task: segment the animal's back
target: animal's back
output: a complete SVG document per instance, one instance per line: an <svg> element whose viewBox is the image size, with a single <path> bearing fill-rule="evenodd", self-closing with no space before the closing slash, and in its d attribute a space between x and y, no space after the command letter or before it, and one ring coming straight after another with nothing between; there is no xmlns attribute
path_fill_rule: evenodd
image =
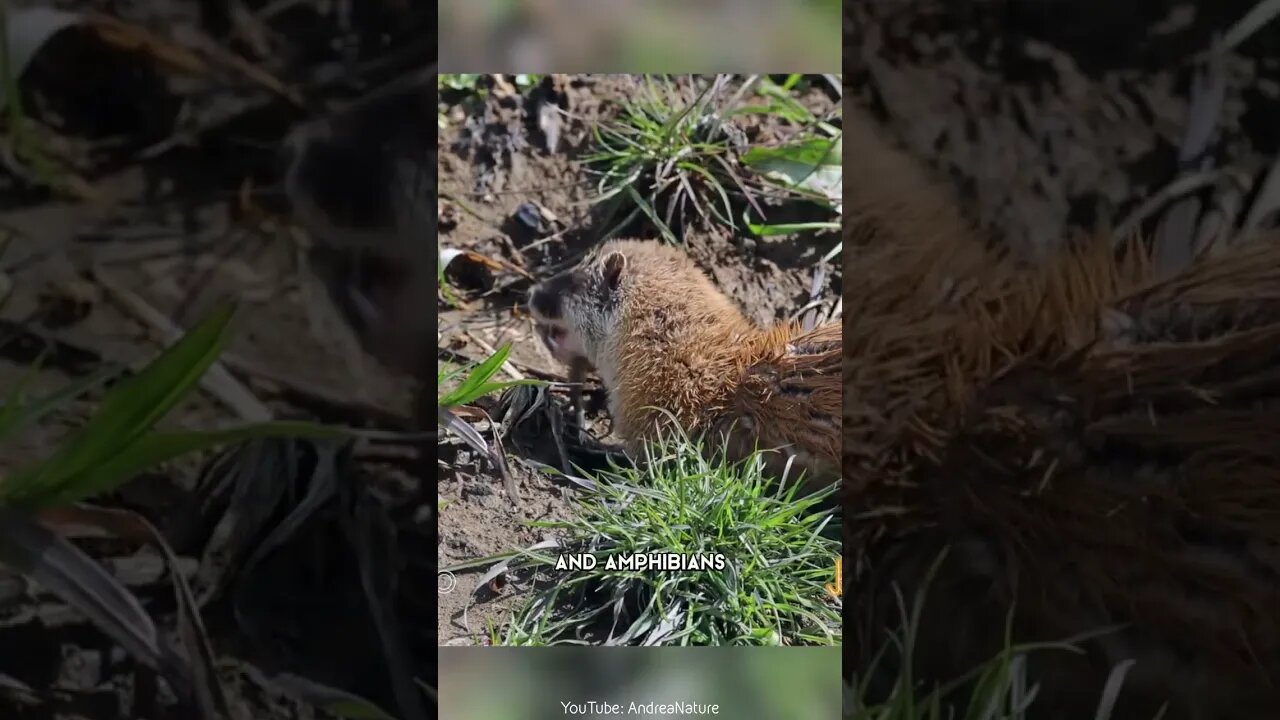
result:
<svg viewBox="0 0 1280 720"><path fill-rule="evenodd" d="M753 361L741 370L742 375L735 399L735 412L730 416L744 420L754 432L753 439L763 448L789 447L815 484L828 483L839 478L841 431L841 325L833 321L805 333L791 325L782 325L760 334L757 347L743 354ZM785 465L785 458L780 458L770 465Z"/></svg>
<svg viewBox="0 0 1280 720"><path fill-rule="evenodd" d="M856 674L881 651L886 631L901 627L898 599L928 593L914 648L915 677L940 683L972 670L1001 649L1011 617L1014 642L1053 641L1109 629L1101 638L1081 642L1087 655L1033 654L1028 663L1042 689L1036 717L1090 715L1113 667L1137 659L1121 688L1118 717L1151 717L1162 702L1170 703L1167 717L1257 717L1280 701L1280 620L1280 475L1277 445L1280 353L1280 234L1262 238L1195 263L1171 279L1154 275L1147 251L1135 245L1118 255L1109 239L1067 249L1043 266L1020 265L987 250L954 209L939 208L936 190L910 179L923 175L886 147L874 147L870 169L852 158L851 175L879 180L848 187L847 206L875 229L846 235L847 282L844 345L844 462L847 512L874 519L845 524ZM930 569L945 551L947 557L935 576Z"/></svg>

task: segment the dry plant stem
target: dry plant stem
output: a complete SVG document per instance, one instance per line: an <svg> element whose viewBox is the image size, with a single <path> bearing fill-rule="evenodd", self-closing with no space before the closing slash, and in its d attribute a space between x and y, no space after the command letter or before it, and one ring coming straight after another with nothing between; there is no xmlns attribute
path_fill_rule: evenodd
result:
<svg viewBox="0 0 1280 720"><path fill-rule="evenodd" d="M1211 52L1203 68L1193 80L1192 94L1184 137L1179 154L1179 162L1183 172L1207 172L1213 169L1212 159L1206 155L1216 128L1226 96L1226 76L1223 53ZM1158 229L1155 247L1155 259L1157 270L1166 273L1177 272L1188 265L1193 257L1197 223L1201 208L1201 201L1193 196L1184 196L1169 208Z"/></svg>
<svg viewBox="0 0 1280 720"><path fill-rule="evenodd" d="M127 288L127 284L111 271L99 266L93 268L92 273L96 281L120 307L150 328L162 342L171 343L181 337L183 331L163 314L144 299ZM202 387L245 421L259 422L271 420L273 413L250 390L232 376L221 362L215 361L199 382Z"/></svg>
<svg viewBox="0 0 1280 720"><path fill-rule="evenodd" d="M386 408L344 396L337 392L311 384L282 372L270 369L230 352L225 352L220 360L235 373L250 380L252 384L271 386L267 392L282 390L322 405L328 406L356 418L370 419L386 427L406 429L413 425L406 416Z"/></svg>
<svg viewBox="0 0 1280 720"><path fill-rule="evenodd" d="M1208 170L1194 174L1177 178L1144 201L1138 207L1115 226L1114 235L1117 246L1128 238L1141 227L1142 223L1154 215L1173 200L1216 184L1224 175L1224 171L1216 170Z"/></svg>
<svg viewBox="0 0 1280 720"><path fill-rule="evenodd" d="M1268 218L1275 220L1275 214L1280 211L1280 153L1274 160L1263 182L1263 186L1250 209L1237 240L1244 240L1260 229Z"/></svg>
<svg viewBox="0 0 1280 720"><path fill-rule="evenodd" d="M516 381L526 380L525 376L512 363L509 359L505 361L500 369ZM490 356L496 354L496 349L490 344L470 333L464 333L467 337L478 345Z"/></svg>

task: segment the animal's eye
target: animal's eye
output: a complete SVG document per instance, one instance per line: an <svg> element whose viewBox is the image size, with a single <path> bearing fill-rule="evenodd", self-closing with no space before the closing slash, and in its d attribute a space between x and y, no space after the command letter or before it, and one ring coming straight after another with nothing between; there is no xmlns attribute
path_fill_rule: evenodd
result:
<svg viewBox="0 0 1280 720"><path fill-rule="evenodd" d="M535 312L547 318L556 319L561 316L559 296L549 287L549 283L538 287L532 294L530 300L530 305Z"/></svg>

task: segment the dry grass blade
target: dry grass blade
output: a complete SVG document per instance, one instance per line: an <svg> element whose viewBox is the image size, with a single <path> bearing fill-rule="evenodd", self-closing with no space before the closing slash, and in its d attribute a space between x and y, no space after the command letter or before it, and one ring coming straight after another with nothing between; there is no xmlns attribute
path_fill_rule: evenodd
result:
<svg viewBox="0 0 1280 720"><path fill-rule="evenodd" d="M1211 206L1201 218L1193 250L1194 255L1198 257L1208 251L1219 249L1227 244L1242 214L1247 209L1243 207L1245 196L1250 193L1252 186L1252 177L1238 172L1228 172L1216 189Z"/></svg>
<svg viewBox="0 0 1280 720"><path fill-rule="evenodd" d="M207 509L215 501L227 496L227 506L215 526L200 559L197 585L202 588L198 604L202 606L219 596L224 589L225 576L242 562L256 545L255 541L285 496L293 474L288 455L292 449L292 443L253 441L222 454L207 466L197 483L202 489L202 505Z"/></svg>
<svg viewBox="0 0 1280 720"><path fill-rule="evenodd" d="M158 62L178 71L195 75L208 73L208 65L191 51L143 29L106 14L98 13L91 13L86 16L87 23L99 36L102 40L123 50L135 52L144 52Z"/></svg>
<svg viewBox="0 0 1280 720"><path fill-rule="evenodd" d="M1117 245L1127 241L1144 223L1172 201L1186 195L1214 185L1223 176L1221 171L1211 170L1184 176L1176 179L1165 186L1142 202L1137 208L1115 225L1114 235Z"/></svg>
<svg viewBox="0 0 1280 720"><path fill-rule="evenodd" d="M519 502L519 496L513 480L505 463L505 458L501 452L491 447L479 433L453 411L444 407L438 407L438 422L448 430L454 433L468 445L488 459L501 475L506 489L513 502Z"/></svg>
<svg viewBox="0 0 1280 720"><path fill-rule="evenodd" d="M229 495L229 505L210 544L225 565L234 565L239 587L232 594L232 608L242 632L254 638L273 637L273 614L257 592L279 581L269 565L276 558L305 544L309 526L327 525L334 520L331 510L336 509L344 548L349 548L359 572L358 600L349 609L368 613L378 640L367 649L378 651L379 667L385 667L394 696L396 716L411 720L426 718L413 678L402 629L390 599L394 598L392 528L383 508L360 486L350 482L347 447L331 444L315 445L307 450L291 441L254 444L220 461L210 472L223 475L207 500ZM288 692L344 717L384 717L374 704L312 680L299 680L315 693L292 687ZM251 547L232 536L263 538ZM301 455L314 456L314 464L300 464L294 459ZM266 523L280 511L286 514L269 528ZM263 477L275 480L265 488Z"/></svg>
<svg viewBox="0 0 1280 720"><path fill-rule="evenodd" d="M143 664L164 674L181 694L189 687L190 672L166 646L151 618L134 595L96 561L65 539L40 523L30 514L21 510L0 508L0 560L19 571L82 613L95 625Z"/></svg>
<svg viewBox="0 0 1280 720"><path fill-rule="evenodd" d="M359 495L350 514L344 516L348 539L354 548L359 566L360 580L369 613L380 640L379 644L399 711L406 720L426 720L428 715L420 693L415 684L411 660L404 641L404 632L394 607L396 581L390 552L386 552L393 540L395 533L384 510L366 495Z"/></svg>
<svg viewBox="0 0 1280 720"><path fill-rule="evenodd" d="M147 30L102 13L88 13L87 22L104 41L124 50L145 53L159 63L179 72L199 76L208 75L212 69L207 59L240 75L249 81L285 99L298 108L304 105L302 97L271 74L229 51L217 46L213 41L203 36L199 37L200 52L193 51Z"/></svg>
<svg viewBox="0 0 1280 720"><path fill-rule="evenodd" d="M96 528L111 537L151 544L163 555L172 581L179 614L179 634L188 653L188 669L191 675L195 700L203 717L212 720L231 717L225 694L216 674L213 654L199 608L184 574L180 572L178 558L168 543L155 526L139 514L128 510L100 508L79 505L41 511L40 516L45 523L56 526L71 524L78 526Z"/></svg>
<svg viewBox="0 0 1280 720"><path fill-rule="evenodd" d="M298 532L309 519L321 509L326 502L330 501L337 491L337 447L327 444L315 446L316 457L315 466L305 481L305 495L294 503L286 517L257 545L240 570L242 576L251 573L261 561L283 545ZM252 483L257 480L257 472L249 470L239 477L239 484ZM281 481L285 483L295 479L292 475L282 475Z"/></svg>
<svg viewBox="0 0 1280 720"><path fill-rule="evenodd" d="M1095 716L1095 720L1105 720L1111 717L1122 688L1126 676L1136 662L1133 658L1118 664L1109 675Z"/></svg>
<svg viewBox="0 0 1280 720"><path fill-rule="evenodd" d="M1221 42L1221 46L1224 51L1233 49L1250 37L1262 27L1280 15L1280 0L1260 0L1255 6L1228 31Z"/></svg>
<svg viewBox="0 0 1280 720"><path fill-rule="evenodd" d="M1187 125L1179 154L1179 160L1183 171L1208 171L1211 161L1205 155L1218 123L1226 94L1226 73L1223 54L1215 52L1208 56L1206 66L1194 77ZM1183 197L1170 207L1158 230L1155 248L1155 267L1165 272L1175 271L1186 266L1192 259L1200 201L1195 197Z"/></svg>
<svg viewBox="0 0 1280 720"><path fill-rule="evenodd" d="M1274 220L1280 211L1280 153L1273 161L1261 188L1252 205L1241 229L1238 238L1242 240L1247 238L1262 227L1269 220Z"/></svg>
<svg viewBox="0 0 1280 720"><path fill-rule="evenodd" d="M93 276L121 308L138 318L149 327L168 345L183 337L183 331L167 317L139 295L128 288L128 284L111 271L102 267L96 267ZM273 413L255 395L229 373L221 362L215 360L198 383L244 420L258 422L270 420Z"/></svg>

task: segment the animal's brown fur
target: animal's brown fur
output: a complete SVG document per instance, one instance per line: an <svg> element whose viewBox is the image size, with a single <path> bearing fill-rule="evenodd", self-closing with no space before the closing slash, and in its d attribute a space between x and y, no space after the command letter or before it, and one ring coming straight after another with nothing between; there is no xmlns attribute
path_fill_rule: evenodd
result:
<svg viewBox="0 0 1280 720"><path fill-rule="evenodd" d="M805 334L793 323L762 329L751 323L681 250L656 242L623 240L606 243L575 272L589 274L614 252L626 257L617 297L618 313L611 316L589 279L568 283L576 297L564 301L563 323L571 334L585 335L587 326L604 325L604 339L586 351L590 362L600 371L609 393L616 431L636 453L653 437L670 413L689 434L704 433L714 448L727 437L727 452L737 460L758 446L763 449L785 448L796 456L790 476L803 469L811 480L829 483L839 476L840 329L833 323ZM770 468L777 472L786 462L781 454L770 453Z"/></svg>
<svg viewBox="0 0 1280 720"><path fill-rule="evenodd" d="M922 587L925 569L946 545L952 550L930 590L915 651L921 677L948 681L986 660L1002 645L1006 613L1014 609L1016 641L1062 639L1117 623L1126 627L1089 645L1092 654L1031 660L1044 684L1040 706L1090 715L1110 667L1130 657L1137 660L1122 691L1119 717L1149 717L1166 701L1173 717L1261 717L1280 703L1280 285L1280 233L1196 262L1172 278L1157 277L1146 251L1134 242L1116 253L1107 239L1065 250L1046 264L1025 268L990 251L952 210L939 209L938 189L907 159L860 133L854 112L846 111L846 149L862 147L864 154L846 156L848 214L844 332L843 465L852 662L856 673L900 621L890 583L900 583L908 599Z"/></svg>

